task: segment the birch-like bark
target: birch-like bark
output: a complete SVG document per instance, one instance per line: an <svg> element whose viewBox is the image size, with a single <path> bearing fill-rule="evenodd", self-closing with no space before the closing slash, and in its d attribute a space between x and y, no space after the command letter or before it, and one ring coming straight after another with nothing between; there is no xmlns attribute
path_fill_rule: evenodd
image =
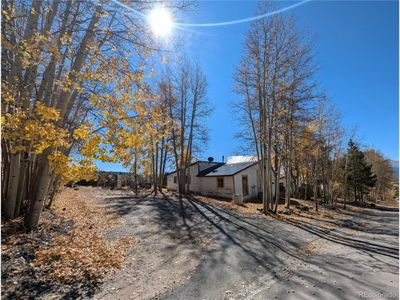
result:
<svg viewBox="0 0 400 300"><path fill-rule="evenodd" d="M92 41L94 37L95 33L95 29L98 23L102 10L102 6L98 5L93 15L83 38L78 49L70 74L70 79L72 82L76 82L80 73L82 69L87 55L89 50L88 47ZM61 120L64 120L67 110L69 104L73 95L74 91L62 91L57 103L57 107L60 111Z"/></svg>
<svg viewBox="0 0 400 300"><path fill-rule="evenodd" d="M10 219L14 218L15 209L16 205L18 191L18 187L20 170L20 166L21 152L11 155L10 164L10 170L8 183L7 196L5 203L5 212L6 218Z"/></svg>
<svg viewBox="0 0 400 300"><path fill-rule="evenodd" d="M37 189L35 194L35 198L31 201L28 213L26 214L25 221L25 225L26 229L30 231L36 229L38 225L41 213L42 213L45 202L48 192L51 176L50 168L48 158L47 160L48 151L45 151L42 156L40 167L39 177L37 183Z"/></svg>
<svg viewBox="0 0 400 300"><path fill-rule="evenodd" d="M52 55L49 63L46 67L43 73L43 77L40 84L37 95L37 99L42 100L47 99L43 102L49 106L50 104L50 98L51 92L53 88L55 77L56 67L58 59L57 55ZM62 39L66 33L67 25L71 10L72 1L67 1L65 9L63 13L63 17L59 32L59 35L57 41L57 49L61 49L62 43ZM45 99L44 96L47 90L47 96Z"/></svg>
<svg viewBox="0 0 400 300"><path fill-rule="evenodd" d="M14 215L16 217L20 215L21 206L23 202L26 198L27 186L27 176L29 161L29 155L27 154L21 154L25 156L21 159L21 168L19 176L19 181L18 185L19 187L16 201L16 205Z"/></svg>

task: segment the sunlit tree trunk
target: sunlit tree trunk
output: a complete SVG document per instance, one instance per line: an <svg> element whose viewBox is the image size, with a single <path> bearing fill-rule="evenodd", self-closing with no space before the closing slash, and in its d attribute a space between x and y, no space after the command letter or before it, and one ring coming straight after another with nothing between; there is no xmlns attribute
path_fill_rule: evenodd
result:
<svg viewBox="0 0 400 300"><path fill-rule="evenodd" d="M37 182L37 188L33 198L28 209L28 213L26 214L25 221L25 227L29 230L37 229L41 213L43 209L48 191L51 178L51 175L48 158L47 160L48 151L45 151L42 155L41 161L39 169L39 174Z"/></svg>
<svg viewBox="0 0 400 300"><path fill-rule="evenodd" d="M7 196L5 203L5 211L6 217L11 220L14 216L17 198L18 190L19 177L20 171L20 166L21 152L17 152L19 153L13 154L11 155L10 166L10 170L8 183Z"/></svg>

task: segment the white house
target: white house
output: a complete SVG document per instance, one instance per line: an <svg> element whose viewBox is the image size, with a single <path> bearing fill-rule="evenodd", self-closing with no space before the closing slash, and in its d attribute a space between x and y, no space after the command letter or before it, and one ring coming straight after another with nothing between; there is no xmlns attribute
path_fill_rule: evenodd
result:
<svg viewBox="0 0 400 300"><path fill-rule="evenodd" d="M189 191L200 194L232 199L235 194L243 195L243 200L258 199L262 191L261 180L261 176L257 159L253 156L234 156L228 158L226 163L220 162L198 161L191 164L187 181L189 184ZM167 186L168 190L176 191L178 187L176 171L167 175Z"/></svg>

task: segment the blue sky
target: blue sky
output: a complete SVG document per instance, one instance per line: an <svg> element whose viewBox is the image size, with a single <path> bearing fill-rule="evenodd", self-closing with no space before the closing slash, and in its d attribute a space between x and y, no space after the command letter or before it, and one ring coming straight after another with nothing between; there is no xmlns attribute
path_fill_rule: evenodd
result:
<svg viewBox="0 0 400 300"><path fill-rule="evenodd" d="M374 147L382 151L388 158L398 160L399 154L399 137L398 50L398 1L310 1L284 14L292 14L296 17L299 28L306 28L311 34L315 35L316 59L319 64L318 79L324 89L342 113L344 126L349 129L356 126L358 137L363 145ZM215 109L207 121L210 132L210 140L201 158L212 156L217 160L238 153L239 143L234 137L238 130L238 125L230 108L232 102L239 98L232 90L233 84L233 74L241 56L242 43L249 23L220 27L193 28L188 31L179 31L174 33L182 39L186 46L188 55L195 57L200 63L207 77L209 86L208 94L209 100ZM179 22L204 23L226 21L254 16L256 1L204 1L199 3L199 9ZM120 170L121 166L99 164L99 168L105 170ZM275 4L279 7L287 6L296 2L282 1Z"/></svg>

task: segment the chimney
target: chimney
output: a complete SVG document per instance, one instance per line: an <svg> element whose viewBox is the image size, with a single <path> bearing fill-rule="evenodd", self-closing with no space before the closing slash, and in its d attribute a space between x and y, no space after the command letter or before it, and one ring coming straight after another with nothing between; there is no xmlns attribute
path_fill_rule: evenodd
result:
<svg viewBox="0 0 400 300"><path fill-rule="evenodd" d="M222 162L224 162L224 155L222 155Z"/></svg>

